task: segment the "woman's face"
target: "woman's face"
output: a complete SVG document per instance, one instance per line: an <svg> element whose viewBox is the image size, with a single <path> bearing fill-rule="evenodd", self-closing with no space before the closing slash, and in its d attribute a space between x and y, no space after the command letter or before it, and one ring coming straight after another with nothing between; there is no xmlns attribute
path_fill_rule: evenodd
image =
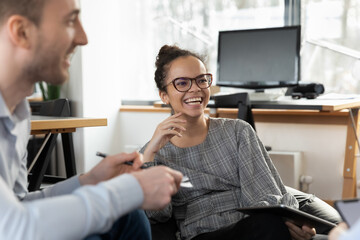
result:
<svg viewBox="0 0 360 240"><path fill-rule="evenodd" d="M174 60L170 63L168 73L164 83L167 85L167 92L161 91L160 96L163 102L171 105L175 113L181 112L186 115L192 117L198 117L202 116L207 105L209 101L210 93L210 88L203 89L199 88L195 82L193 81L190 89L186 92L180 92L176 90L173 84L170 84L174 79L182 77L194 78L202 74L207 73L204 64L198 59L192 56L187 56L185 57L180 57Z"/></svg>

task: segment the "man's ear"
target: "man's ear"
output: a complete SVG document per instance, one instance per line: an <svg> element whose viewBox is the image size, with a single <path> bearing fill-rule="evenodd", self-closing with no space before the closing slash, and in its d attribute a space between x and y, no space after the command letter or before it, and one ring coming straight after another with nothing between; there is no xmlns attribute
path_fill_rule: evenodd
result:
<svg viewBox="0 0 360 240"><path fill-rule="evenodd" d="M35 27L33 22L32 22L28 19L22 16L18 15L12 15L7 21L7 28L9 35L10 38L13 44L22 48L24 48L29 49L31 45L31 34Z"/></svg>
<svg viewBox="0 0 360 240"><path fill-rule="evenodd" d="M160 97L163 102L163 103L168 104L169 104L169 100L168 95L165 91L161 91L160 89L159 94Z"/></svg>

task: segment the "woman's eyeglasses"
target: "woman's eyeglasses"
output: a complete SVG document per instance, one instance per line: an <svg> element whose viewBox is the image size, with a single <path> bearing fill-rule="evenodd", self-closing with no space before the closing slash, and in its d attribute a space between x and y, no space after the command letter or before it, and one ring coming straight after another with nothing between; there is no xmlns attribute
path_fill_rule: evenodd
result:
<svg viewBox="0 0 360 240"><path fill-rule="evenodd" d="M210 87L212 83L212 74L208 73L206 74L202 74L194 78L184 77L177 78L171 81L171 82L164 86L165 87L169 86L170 84L174 84L173 85L177 91L182 92L186 92L190 90L192 86L192 82L195 81L196 85L201 89L205 89Z"/></svg>

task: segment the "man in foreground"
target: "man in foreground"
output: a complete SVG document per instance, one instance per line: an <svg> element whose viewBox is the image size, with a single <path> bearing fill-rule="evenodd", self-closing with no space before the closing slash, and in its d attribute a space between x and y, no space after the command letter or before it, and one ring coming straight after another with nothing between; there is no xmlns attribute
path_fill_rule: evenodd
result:
<svg viewBox="0 0 360 240"><path fill-rule="evenodd" d="M166 167L155 167L148 170L139 170L142 163L142 156L137 153L127 154L123 153L105 158L89 172L54 185L41 191L27 193L27 172L26 168L27 156L26 148L30 131L30 112L26 97L33 92L34 85L38 80L54 84L63 84L69 77L70 58L77 46L87 44L87 38L79 19L79 3L75 0L0 0L0 7L0 193L0 239L82 239L90 235L107 232L113 226L107 237L114 239L150 239L150 230L148 222L142 211L134 211L139 208L148 209L161 209L169 203L172 195L177 192L182 177L181 173ZM133 166L124 166L124 161L134 161ZM92 235L91 239L101 239L101 235Z"/></svg>

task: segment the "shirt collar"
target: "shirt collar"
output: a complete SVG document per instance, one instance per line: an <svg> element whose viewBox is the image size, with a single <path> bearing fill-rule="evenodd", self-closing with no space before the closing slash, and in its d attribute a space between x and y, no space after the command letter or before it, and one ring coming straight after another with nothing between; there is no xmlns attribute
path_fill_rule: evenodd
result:
<svg viewBox="0 0 360 240"><path fill-rule="evenodd" d="M23 99L16 107L13 113L14 114L11 114L5 102L1 93L0 91L0 118L8 118L12 120L13 121L21 121L25 119L30 117L30 108L27 99Z"/></svg>
<svg viewBox="0 0 360 240"><path fill-rule="evenodd" d="M1 118L10 117L11 115L9 110L6 104L6 103L3 98L1 92L0 93L0 116Z"/></svg>

